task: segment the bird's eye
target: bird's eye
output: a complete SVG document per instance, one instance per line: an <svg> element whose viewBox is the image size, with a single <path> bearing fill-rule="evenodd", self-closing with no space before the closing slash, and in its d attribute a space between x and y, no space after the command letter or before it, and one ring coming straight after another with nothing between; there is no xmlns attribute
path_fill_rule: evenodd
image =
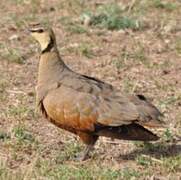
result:
<svg viewBox="0 0 181 180"><path fill-rule="evenodd" d="M43 29L39 29L38 32L39 33L41 33L45 31Z"/></svg>

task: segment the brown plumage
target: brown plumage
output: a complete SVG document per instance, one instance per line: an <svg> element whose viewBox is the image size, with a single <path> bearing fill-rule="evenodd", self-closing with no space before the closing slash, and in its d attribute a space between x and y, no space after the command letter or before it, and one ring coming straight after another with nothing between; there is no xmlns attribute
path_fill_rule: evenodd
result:
<svg viewBox="0 0 181 180"><path fill-rule="evenodd" d="M99 136L103 136L120 139L150 141L159 139L158 137L150 131L144 128L143 126L158 127L162 126L162 122L158 119L161 115L157 108L153 105L142 95L124 95L118 91L111 85L94 78L76 73L69 69L64 63L60 56L56 46L56 42L54 34L52 30L38 27L40 25L34 25L30 30L33 37L40 43L41 49L41 53L39 65L37 92L37 102L39 109L44 116L57 126L78 135L87 146L83 155L82 159L86 158L91 148L92 148Z"/></svg>

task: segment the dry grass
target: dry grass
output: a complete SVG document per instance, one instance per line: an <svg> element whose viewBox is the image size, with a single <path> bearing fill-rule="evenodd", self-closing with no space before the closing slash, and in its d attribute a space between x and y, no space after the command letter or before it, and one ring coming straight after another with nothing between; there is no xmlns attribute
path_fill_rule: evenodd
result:
<svg viewBox="0 0 181 180"><path fill-rule="evenodd" d="M174 0L162 0L118 1L106 1L56 0L49 1L21 0L1 0L0 41L0 145L0 179L108 179L179 179L181 175L181 145L179 137L181 133L181 84L180 80L181 74L181 25L180 21L181 7L180 1ZM74 162L73 158L83 145L72 135L55 127L40 117L35 110L35 88L37 74L38 58L37 46L25 32L28 22L37 21L52 25L57 35L58 46L62 56L67 64L76 71L99 78L112 84L123 91L131 93L143 93L153 101L165 115L165 121L168 125L168 129L156 132L162 137L160 141L152 144L137 143L125 141L112 141L102 137L97 144L93 153L93 158L82 163Z"/></svg>

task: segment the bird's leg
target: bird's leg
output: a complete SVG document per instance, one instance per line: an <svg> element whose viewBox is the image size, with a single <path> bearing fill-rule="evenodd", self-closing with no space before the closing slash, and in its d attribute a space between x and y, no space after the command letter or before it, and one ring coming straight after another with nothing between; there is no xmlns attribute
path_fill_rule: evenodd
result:
<svg viewBox="0 0 181 180"><path fill-rule="evenodd" d="M92 136L90 139L92 140L88 142L90 143L86 143L86 146L84 150L79 154L78 155L76 158L76 160L82 161L86 160L89 156L90 151L93 150L95 144L98 138L98 136Z"/></svg>
<svg viewBox="0 0 181 180"><path fill-rule="evenodd" d="M89 153L92 149L93 151L94 144L88 144L90 145L86 145L85 149L80 153L77 155L76 160L81 161L83 161L89 158Z"/></svg>

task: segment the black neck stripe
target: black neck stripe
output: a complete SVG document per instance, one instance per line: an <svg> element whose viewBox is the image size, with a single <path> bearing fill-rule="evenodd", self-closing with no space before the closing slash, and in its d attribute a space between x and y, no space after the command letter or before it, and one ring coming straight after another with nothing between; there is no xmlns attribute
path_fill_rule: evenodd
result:
<svg viewBox="0 0 181 180"><path fill-rule="evenodd" d="M48 52L52 49L54 45L54 41L52 37L51 37L50 41L48 45L41 53L44 54L42 53Z"/></svg>

